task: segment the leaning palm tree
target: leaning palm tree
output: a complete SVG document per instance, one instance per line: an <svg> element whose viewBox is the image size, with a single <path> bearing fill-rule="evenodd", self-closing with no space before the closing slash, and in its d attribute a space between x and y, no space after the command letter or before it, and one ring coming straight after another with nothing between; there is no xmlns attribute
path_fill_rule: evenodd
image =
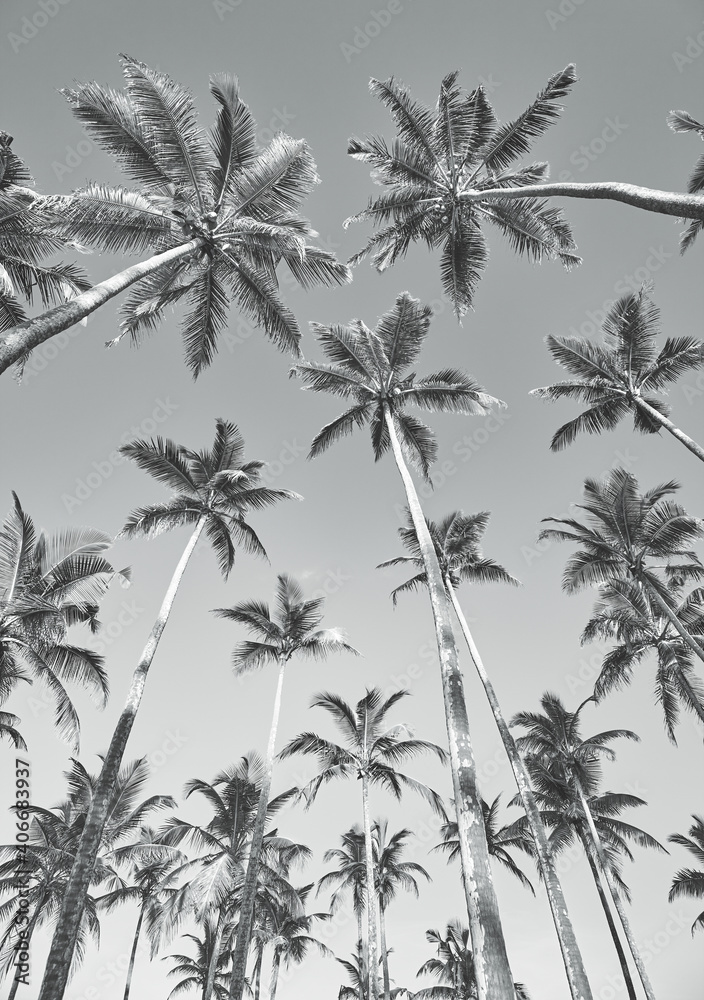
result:
<svg viewBox="0 0 704 1000"><path fill-rule="evenodd" d="M233 664L238 675L261 668L271 662L278 666L278 678L265 761L265 773L261 785L259 802L250 848L246 877L240 904L236 945L233 961L234 1000L241 1000L248 951L250 942L254 902L272 780L276 739L281 706L285 670L292 657L297 656L325 659L330 654L343 651L357 653L346 641L339 629L321 629L323 598L305 600L302 589L294 579L284 573L277 577L276 614L272 612L267 604L254 600L242 602L230 609L218 609L215 613L221 617L245 626L255 638L238 644L233 653Z"/></svg>
<svg viewBox="0 0 704 1000"><path fill-rule="evenodd" d="M248 511L260 509L283 499L298 498L290 491L260 486L261 461L244 462L244 442L235 424L218 419L213 449L196 452L161 438L151 441L136 440L120 449L142 469L172 489L173 495L169 501L138 508L130 516L122 533L127 537L153 536L166 530L189 525L193 531L175 571L133 677L127 699L110 744L62 907L62 915L53 939L39 1000L60 1000L63 993L91 868L99 845L110 795L141 700L146 679L172 608L178 587L201 534L205 533L215 550L223 576L227 577L234 563L235 553L233 538L254 554L266 555L261 542L245 518Z"/></svg>
<svg viewBox="0 0 704 1000"><path fill-rule="evenodd" d="M669 419L670 409L660 395L685 372L704 366L704 342L691 337L668 338L658 353L656 341L659 331L660 312L644 287L637 293L631 293L618 299L607 314L602 325L603 341L599 346L579 337L546 337L546 343L555 361L569 372L569 380L532 390L533 395L553 402L564 398L585 402L588 407L577 417L560 427L553 436L550 447L557 452L572 443L579 432L597 433L614 428L628 413L633 415L634 429L642 433L658 433L663 427L704 462L704 449Z"/></svg>
<svg viewBox="0 0 704 1000"><path fill-rule="evenodd" d="M41 316L12 328L0 343L0 373L33 348L82 319L130 286L134 287L122 310L122 333L138 343L143 333L155 328L169 305L185 300L189 307L182 324L186 360L194 376L212 361L220 334L226 326L230 299L282 349L298 355L300 334L295 318L279 296L276 268L281 260L301 287L350 281L350 271L329 252L308 242L315 234L299 209L319 180L307 143L278 133L264 150L257 146L255 120L239 96L237 78L225 73L210 78L210 90L219 107L215 125L209 136L200 129L192 95L169 77L123 54L124 92L90 82L62 92L91 137L115 159L138 189L93 183L69 196L52 199L59 220L57 234L111 252L149 256Z"/></svg>
<svg viewBox="0 0 704 1000"><path fill-rule="evenodd" d="M634 670L649 653L655 653L657 661L655 684L656 699L662 708L666 732L672 743L676 745L675 733L681 705L694 712L704 723L704 688L694 672L691 650L673 628L671 623L636 584L627 580L615 580L600 587L600 597L582 634L583 644L597 639L614 639L616 643L606 654L594 686L594 697L598 703L612 691L630 684ZM699 643L704 639L704 593L700 587L683 597L679 586L672 584L669 590L679 599L673 609L678 619Z"/></svg>
<svg viewBox="0 0 704 1000"><path fill-rule="evenodd" d="M679 110L672 110L668 116L667 122L670 128L676 132L694 132L698 134L700 139L704 140L704 126L685 111ZM688 193L697 194L704 190L704 154L700 154L688 182ZM704 218L692 220L680 238L680 250L683 254L694 241L699 233L704 227Z"/></svg>
<svg viewBox="0 0 704 1000"><path fill-rule="evenodd" d="M370 785L382 785L399 800L405 788L421 794L444 819L445 811L440 796L429 787L397 769L398 764L426 752L432 752L443 762L447 755L439 746L427 741L415 739L406 723L388 727L387 717L390 711L408 692L401 690L384 699L380 688L369 689L354 709L336 694L322 693L314 697L310 706L323 708L336 724L342 736L341 745L325 739L313 732L304 732L293 738L280 752L279 757L287 758L295 754L312 755L318 759L319 772L301 791L309 809L323 785L335 779L356 777L361 783L367 906L367 966L369 975L367 987L369 1000L377 1000L378 988L375 972L378 967L373 841L369 805Z"/></svg>
<svg viewBox="0 0 704 1000"><path fill-rule="evenodd" d="M399 295L393 308L381 316L374 332L358 320L347 326L314 326L331 364L301 363L291 369L314 391L327 392L352 400L353 405L319 432L309 454L313 457L358 426L370 423L374 454L377 460L391 448L400 474L427 574L438 649L454 791L462 848L462 874L470 925L472 931L481 1000L490 994L511 996L512 981L491 873L484 831L458 653L452 629L452 614L432 540L429 534L416 489L406 463L407 456L427 475L437 450L432 430L404 410L409 403L425 409L465 413L484 413L499 401L486 394L472 378L454 369L445 369L421 379L408 370L418 357L429 329L431 310L406 293Z"/></svg>
<svg viewBox="0 0 704 1000"><path fill-rule="evenodd" d="M370 80L370 90L390 111L398 132L390 147L382 137L350 138L347 153L372 166L374 179L386 189L383 195L370 199L368 207L345 222L369 220L382 227L349 263L356 263L371 253L372 264L381 272L405 255L411 242L425 242L431 250L442 246L441 275L444 290L460 318L472 304L474 293L489 255L482 224L492 223L507 237L512 248L535 262L558 257L567 268L579 263L571 233L559 210L528 196L516 203L500 200L482 202L482 190L535 184L548 175L546 162L516 167L513 162L528 152L532 143L558 117L562 106L556 102L567 94L576 78L572 64L551 78L531 106L517 120L500 126L481 86L468 95L457 85L457 71L443 78L437 105L431 109L414 100L408 91L392 77L386 81ZM472 204L462 197L468 192L480 195Z"/></svg>
<svg viewBox="0 0 704 1000"><path fill-rule="evenodd" d="M704 646L692 634L676 613L677 598L667 583L679 586L685 581L704 579L704 568L698 556L689 546L704 534L704 525L700 519L688 515L684 507L666 498L680 487L674 479L641 493L636 478L621 467L612 470L600 480L586 479L584 485L585 503L574 506L586 512L586 525L573 518L546 518L542 520L559 526L540 531L539 539L576 542L582 547L567 562L563 575L563 588L570 594L586 587L626 580L634 582L658 611L662 613L693 652L704 661ZM664 569L665 581L656 573L657 569Z"/></svg>
<svg viewBox="0 0 704 1000"><path fill-rule="evenodd" d="M325 873L319 880L317 892L334 886L330 902L330 910L333 914L337 912L342 904L344 895L351 895L352 908L357 921L357 948L361 957L365 952L363 920L366 903L366 878L365 839L363 827L356 824L340 836L341 847L326 850L323 855L323 862L328 863L335 862L338 867ZM359 982L358 1000L363 1000L363 981Z"/></svg>
<svg viewBox="0 0 704 1000"><path fill-rule="evenodd" d="M688 837L677 833L670 835L667 841L686 848L696 859L703 869L681 869L674 877L668 897L669 902L682 897L704 899L704 818L693 813L692 818L694 822L690 828ZM692 925L692 935L697 928L704 929L704 910L697 917Z"/></svg>
<svg viewBox="0 0 704 1000"><path fill-rule="evenodd" d="M492 682L486 669L457 596L457 589L462 582L477 583L498 582L517 585L518 581L496 562L482 555L481 541L490 516L488 511L466 516L462 511L455 511L437 523L426 520L428 533L432 541L446 592L453 606L471 657L484 689L516 782L537 848L537 861L546 890L561 950L565 970L573 1000L588 995L588 980L548 840L524 765L508 725ZM421 571L391 592L394 604L399 593L427 585L428 577L414 524L409 513L406 525L399 529L399 536L410 554L381 563L381 567L410 564ZM491 834L487 829L488 851L492 853ZM486 825L487 816L485 808L483 814Z"/></svg>

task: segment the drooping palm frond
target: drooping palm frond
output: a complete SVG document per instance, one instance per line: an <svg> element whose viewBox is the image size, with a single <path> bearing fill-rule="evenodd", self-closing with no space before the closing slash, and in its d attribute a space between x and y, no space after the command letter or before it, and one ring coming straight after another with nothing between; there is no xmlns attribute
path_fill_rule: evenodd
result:
<svg viewBox="0 0 704 1000"><path fill-rule="evenodd" d="M704 125L692 117L688 112L674 110L668 115L667 123L674 132L693 132L699 135L700 139L704 140ZM698 193L704 190L704 152L698 158L689 180L687 189L689 193ZM704 227L704 220L691 220L680 238L680 252L684 253L693 243L699 233Z"/></svg>

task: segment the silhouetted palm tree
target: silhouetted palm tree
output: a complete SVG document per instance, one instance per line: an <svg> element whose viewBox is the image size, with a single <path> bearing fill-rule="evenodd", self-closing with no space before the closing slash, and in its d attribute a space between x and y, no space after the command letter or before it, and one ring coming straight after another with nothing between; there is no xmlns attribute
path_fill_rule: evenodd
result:
<svg viewBox="0 0 704 1000"><path fill-rule="evenodd" d="M704 818L693 813L692 818L694 822L690 828L688 837L677 833L670 835L667 841L686 848L695 858L702 867L702 870L692 869L680 869L674 877L668 897L670 902L683 897L699 899L704 899ZM692 926L692 935L697 928L704 929L704 910L696 918Z"/></svg>

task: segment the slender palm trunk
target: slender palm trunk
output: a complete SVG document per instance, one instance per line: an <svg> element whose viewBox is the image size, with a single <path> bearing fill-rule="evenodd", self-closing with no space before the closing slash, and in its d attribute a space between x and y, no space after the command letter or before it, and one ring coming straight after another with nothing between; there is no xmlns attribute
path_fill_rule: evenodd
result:
<svg viewBox="0 0 704 1000"><path fill-rule="evenodd" d="M655 995L626 913L615 883L610 865L594 822L593 816L583 790L579 781L575 778L575 786L578 792L582 809L588 825L601 870L605 878L615 907L619 916L631 953L648 1000L655 1000Z"/></svg>
<svg viewBox="0 0 704 1000"><path fill-rule="evenodd" d="M285 668L288 658L282 654L279 658L279 673L265 762L265 772L261 785L240 908L230 987L231 1000L241 1000L243 993L247 959L250 943L258 874L266 824L273 769L276 738L281 706L282 692Z"/></svg>
<svg viewBox="0 0 704 1000"><path fill-rule="evenodd" d="M667 430L702 461L704 461L704 449L700 445L681 430L671 421L641 398L635 397L634 402L638 409L645 413Z"/></svg>
<svg viewBox="0 0 704 1000"><path fill-rule="evenodd" d="M136 956L140 934L144 916L144 903L140 908L139 916L135 931L127 974L125 989L123 1000L129 1000L132 979Z"/></svg>
<svg viewBox="0 0 704 1000"><path fill-rule="evenodd" d="M363 930L362 911L361 906L357 911L357 930L358 934L357 947L357 952L359 960L359 964L360 974L358 988L358 996L359 1000L364 1000L364 988L363 979L361 972L365 958L365 951Z"/></svg>
<svg viewBox="0 0 704 1000"><path fill-rule="evenodd" d="M571 994L573 1000L591 1000L592 994L580 951L569 915L547 836L529 780L526 769L505 719L491 681L487 673L450 579L446 576L445 583L472 659L485 691L500 735L512 769L535 844L538 864L546 890L557 934Z"/></svg>
<svg viewBox="0 0 704 1000"><path fill-rule="evenodd" d="M367 908L367 965L368 983L367 994L368 1000L378 1000L378 971L375 886L374 871L373 850L369 804L369 781L367 772L362 771L362 780L363 825L364 829ZM365 755L366 753L366 738L365 740Z"/></svg>
<svg viewBox="0 0 704 1000"><path fill-rule="evenodd" d="M275 1000L277 990L281 957L279 953L275 952L273 960L270 984L270 991L269 1000Z"/></svg>
<svg viewBox="0 0 704 1000"><path fill-rule="evenodd" d="M39 902L36 907L27 927L23 950L29 952L32 936L38 921L41 909L41 902ZM8 996L8 1000L14 1000L21 981L14 974L11 986Z"/></svg>
<svg viewBox="0 0 704 1000"><path fill-rule="evenodd" d="M637 1000L637 995L621 940L616 926L607 895L600 878L598 863L593 846L589 838L584 835L582 842L599 896L621 968L628 995L630 1000Z"/></svg>
<svg viewBox="0 0 704 1000"><path fill-rule="evenodd" d="M158 614L133 677L126 703L112 737L95 790L66 889L51 946L38 1000L63 1000L87 894L116 783L126 746L141 700L146 679L162 634L167 623L180 582L206 522L201 518L197 523L175 570Z"/></svg>
<svg viewBox="0 0 704 1000"><path fill-rule="evenodd" d="M648 593L654 601L663 612L679 634L698 657L704 662L704 649L682 624L677 615L669 606L655 588L649 585L647 581L642 581Z"/></svg>
<svg viewBox="0 0 704 1000"><path fill-rule="evenodd" d="M24 321L6 332L0 340L0 374L17 361L23 354L74 325L142 278L148 276L167 264L189 256L203 246L203 240L198 238L179 246L154 255L147 260L131 266L92 287L69 301L53 307L38 317Z"/></svg>
<svg viewBox="0 0 704 1000"><path fill-rule="evenodd" d="M254 984L254 995L253 1000L259 1000L261 989L261 976L263 960L263 946L258 946L256 960L253 974Z"/></svg>
<svg viewBox="0 0 704 1000"><path fill-rule="evenodd" d="M389 968L386 939L386 931L385 910L381 903L379 905L379 931L380 949L382 961L383 975L383 982L384 1000L390 1000L390 985Z"/></svg>
<svg viewBox="0 0 704 1000"><path fill-rule="evenodd" d="M704 196L663 191L621 182L601 182L589 183L566 182L562 183L549 183L515 188L509 187L498 189L492 188L462 192L459 200L468 202L507 198L513 200L531 197L563 197L614 200L651 212L684 218L704 220Z"/></svg>
<svg viewBox="0 0 704 1000"><path fill-rule="evenodd" d="M223 911L221 910L219 914L211 949L211 953L208 965L204 986L202 1000L212 1000L212 996L214 988L219 954L226 921Z"/></svg>
<svg viewBox="0 0 704 1000"><path fill-rule="evenodd" d="M433 614L439 656L458 828L462 872L476 972L478 1000L513 1000L515 993L491 871L480 797L476 782L476 767L472 748L459 659L452 628L451 609L436 553L412 479L405 463L390 410L385 405L385 419L396 463L402 479L426 574Z"/></svg>

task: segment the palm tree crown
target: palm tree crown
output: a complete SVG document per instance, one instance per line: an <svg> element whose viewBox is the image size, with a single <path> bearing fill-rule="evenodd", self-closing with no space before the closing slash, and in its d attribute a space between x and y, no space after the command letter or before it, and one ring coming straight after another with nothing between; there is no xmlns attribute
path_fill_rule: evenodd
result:
<svg viewBox="0 0 704 1000"><path fill-rule="evenodd" d="M698 134L700 139L704 140L704 125L692 117L688 112L680 110L672 110L668 116L667 121L670 128L676 132L694 132ZM681 235L680 240L680 252L683 253L692 245L698 234L704 227L704 219L694 219L689 222L687 227ZM696 194L704 190L704 152L698 158L691 176L689 180L687 189L690 194Z"/></svg>
<svg viewBox="0 0 704 1000"><path fill-rule="evenodd" d="M704 817L694 814L691 818L695 821L689 830L689 837L677 833L669 836L667 841L686 848L695 858L702 869L682 869L675 874L668 898L670 902L677 898L685 897L692 898L704 898ZM692 935L697 928L704 929L704 910L696 918L692 926Z"/></svg>

